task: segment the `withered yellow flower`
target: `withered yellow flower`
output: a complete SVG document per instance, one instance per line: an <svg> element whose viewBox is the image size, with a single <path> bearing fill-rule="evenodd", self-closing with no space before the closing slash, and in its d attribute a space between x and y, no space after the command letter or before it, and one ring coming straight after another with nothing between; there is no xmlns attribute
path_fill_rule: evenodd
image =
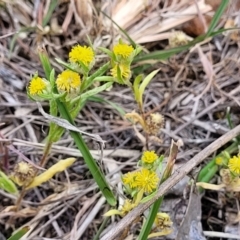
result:
<svg viewBox="0 0 240 240"><path fill-rule="evenodd" d="M164 123L164 117L159 113L153 113L149 115L146 118L145 124L145 128L146 132L150 134L151 135L157 135L162 127L163 127Z"/></svg>
<svg viewBox="0 0 240 240"><path fill-rule="evenodd" d="M33 181L35 174L36 169L30 164L26 162L22 161L23 162L20 162L15 165L13 173L11 174L11 178L17 185L22 186L26 186L30 184Z"/></svg>

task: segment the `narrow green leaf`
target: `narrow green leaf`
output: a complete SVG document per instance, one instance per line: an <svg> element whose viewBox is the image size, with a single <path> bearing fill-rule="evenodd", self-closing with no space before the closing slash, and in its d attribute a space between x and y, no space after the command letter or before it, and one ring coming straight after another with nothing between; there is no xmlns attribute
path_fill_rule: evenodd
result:
<svg viewBox="0 0 240 240"><path fill-rule="evenodd" d="M120 30L127 38L128 40L135 49L137 45L133 40L124 29L119 26L115 21L104 12L102 10L102 14L103 14L115 24Z"/></svg>
<svg viewBox="0 0 240 240"><path fill-rule="evenodd" d="M51 64L46 50L44 47L40 47L39 45L38 50L38 52L40 60L44 70L45 75L47 80L50 80L50 77L52 70Z"/></svg>
<svg viewBox="0 0 240 240"><path fill-rule="evenodd" d="M98 47L98 49L99 49L103 52L107 54L110 58L113 58L114 56L113 52L108 49L102 47Z"/></svg>
<svg viewBox="0 0 240 240"><path fill-rule="evenodd" d="M140 83L139 92L139 102L142 107L142 96L145 90L145 89L155 75L158 73L159 69L157 70L156 70L152 72L144 78L141 84Z"/></svg>
<svg viewBox="0 0 240 240"><path fill-rule="evenodd" d="M119 112L119 114L123 117L126 113L123 108L122 108L118 105L113 102L112 102L101 97L93 96L92 96L87 100L97 102L104 103L104 102L112 106L115 110Z"/></svg>
<svg viewBox="0 0 240 240"><path fill-rule="evenodd" d="M109 62L105 64L96 71L90 76L87 78L86 78L81 87L81 90L82 92L90 87L96 80L96 78L102 76L109 68L110 64Z"/></svg>
<svg viewBox="0 0 240 240"><path fill-rule="evenodd" d="M140 96L139 91L139 87L141 80L142 82L143 75L141 74L137 76L134 81L133 88L136 101L139 102L139 94Z"/></svg>
<svg viewBox="0 0 240 240"><path fill-rule="evenodd" d="M10 58L11 58L11 54L12 54L15 44L20 34L26 32L35 32L37 28L38 27L24 27L22 28L18 31L14 35L10 43L9 51L8 56Z"/></svg>
<svg viewBox="0 0 240 240"><path fill-rule="evenodd" d="M144 203L148 201L154 197L156 195L157 191L156 191L151 194L143 198L140 202L140 203Z"/></svg>
<svg viewBox="0 0 240 240"><path fill-rule="evenodd" d="M113 83L112 82L108 82L103 85L99 87L97 87L84 93L81 95L81 99L84 101L90 97L91 96L93 96L100 92L101 92L109 88Z"/></svg>
<svg viewBox="0 0 240 240"><path fill-rule="evenodd" d="M226 8L229 3L229 0L222 0L220 5L216 11L209 26L208 30L205 37L207 38L208 37L211 35L220 19L222 16Z"/></svg>
<svg viewBox="0 0 240 240"><path fill-rule="evenodd" d="M9 193L17 193L18 191L16 186L6 174L5 176L5 173L1 171L0 172L0 188L1 188L8 192Z"/></svg>
<svg viewBox="0 0 240 240"><path fill-rule="evenodd" d="M45 27L49 22L52 16L53 12L57 6L59 1L57 0L53 0L51 1L50 2L50 3L47 13L42 22L42 26Z"/></svg>
<svg viewBox="0 0 240 240"><path fill-rule="evenodd" d="M26 226L27 227L24 227L16 232L9 238L7 239L10 240L19 240L29 231L30 227Z"/></svg>
<svg viewBox="0 0 240 240"><path fill-rule="evenodd" d="M103 174L93 158L81 134L77 132L71 131L69 131L72 138L73 138L76 145L82 154L83 157L85 162L89 169L93 177L102 193L105 197L107 201L111 206L115 206L117 202L115 197L108 184L104 174ZM67 120L73 125L75 125L73 120L64 103L57 100L59 111L62 117Z"/></svg>
<svg viewBox="0 0 240 240"><path fill-rule="evenodd" d="M72 71L79 73L78 71L71 66L71 64L64 61L58 58L55 58L56 62L57 62L63 66L64 67Z"/></svg>

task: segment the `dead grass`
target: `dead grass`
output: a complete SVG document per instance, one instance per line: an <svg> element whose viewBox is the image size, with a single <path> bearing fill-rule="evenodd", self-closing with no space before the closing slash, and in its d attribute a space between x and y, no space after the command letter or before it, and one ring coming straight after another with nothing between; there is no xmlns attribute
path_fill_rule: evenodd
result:
<svg viewBox="0 0 240 240"><path fill-rule="evenodd" d="M212 15L212 7L201 1L142 1L125 0L108 2L92 1L85 5L80 5L80 1L62 1L53 13L47 26L42 26L41 23L49 8L51 1L6 1L0 1L0 37L1 62L0 67L0 100L1 132L0 151L2 163L7 159L10 172L14 164L22 158L19 152L37 164L41 156L47 134L48 123L38 111L37 105L27 98L25 89L30 75L37 71L43 74L36 51L37 44L42 44L46 46L55 68L60 72L61 68L54 60L55 56L66 59L69 48L76 43L84 43L86 34L90 34L94 47L109 47L122 35L115 27L99 10L106 12L122 27L127 30L131 37L138 43L145 44L146 51L159 50L167 47L167 40L173 29L179 29L196 16ZM231 107L231 115L234 126L239 124L240 85L239 80L239 61L240 51L239 44L228 36L221 35L194 47L188 52L178 54L167 61L155 63L152 69L161 68L160 72L150 85L145 94L145 106L148 112L158 111L165 116L165 126L161 134L162 144L151 143L150 148L155 150L160 154L167 154L171 139L181 139L184 143L177 158L177 167L188 161L212 142L230 130L225 117L227 107ZM29 192L22 202L22 208L16 213L12 208L16 199L0 189L0 232L7 237L17 228L24 225L30 226L31 230L24 239L92 239L103 220L102 214L109 209L99 192L81 157L67 131L61 140L55 144L49 157L49 165L60 159L73 155L79 159L69 170L59 174L48 183ZM82 131L100 135L106 143L102 158L98 144L91 139L86 140L93 156L106 173L109 180L121 202L122 187L119 180L121 174L134 168L143 148L141 141L137 138L132 126L111 105L95 102L89 102L75 121ZM225 196L211 194L204 199L202 218L208 221L204 229L224 232L224 227L232 224L227 216L237 217L239 196L233 196L232 200ZM129 89L116 85L109 91L100 96L117 104L127 113L136 108ZM237 15L237 10L231 6L219 24L222 27L226 19ZM205 206L207 199L217 201L213 217L210 210ZM175 198L179 203L179 208L183 209L181 190ZM108 222L106 227L108 231L118 219ZM105 56L99 56L98 62L105 61ZM9 146L14 147L18 152L11 150ZM179 212L174 208L173 215ZM43 104L44 108L48 109L47 104ZM170 212L171 206L165 209ZM197 10L195 2L199 3ZM230 207L230 202L236 207ZM183 218L184 212L179 217Z"/></svg>

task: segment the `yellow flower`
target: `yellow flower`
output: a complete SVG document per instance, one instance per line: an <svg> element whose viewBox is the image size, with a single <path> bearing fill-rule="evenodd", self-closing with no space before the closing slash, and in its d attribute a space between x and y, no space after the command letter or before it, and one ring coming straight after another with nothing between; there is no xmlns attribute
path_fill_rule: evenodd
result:
<svg viewBox="0 0 240 240"><path fill-rule="evenodd" d="M122 78L124 79L128 79L127 80L131 77L131 73L130 66L129 66L125 64L118 64L118 65L116 64L111 70L111 75L115 78L117 79L118 77L118 70L117 70L119 66L119 68L121 73L120 73Z"/></svg>
<svg viewBox="0 0 240 240"><path fill-rule="evenodd" d="M134 188L136 183L135 182L135 178L137 173L135 172L128 172L126 175L125 173L122 179L122 180L125 185L129 185L131 188Z"/></svg>
<svg viewBox="0 0 240 240"><path fill-rule="evenodd" d="M42 94L45 89L46 91L47 85L46 81L41 78L37 76L34 76L31 80L28 88L29 90L29 94L32 95Z"/></svg>
<svg viewBox="0 0 240 240"><path fill-rule="evenodd" d="M130 45L128 45L123 43L119 43L117 44L113 47L113 51L115 55L118 55L125 59L130 57L134 50L134 48Z"/></svg>
<svg viewBox="0 0 240 240"><path fill-rule="evenodd" d="M70 70L66 70L59 74L56 81L56 84L59 91L66 92L71 92L71 90L75 90L75 91L79 89L81 82L81 80L79 74Z"/></svg>
<svg viewBox="0 0 240 240"><path fill-rule="evenodd" d="M142 158L140 159L145 163L151 163L155 162L158 158L157 154L153 151L145 151L143 154Z"/></svg>
<svg viewBox="0 0 240 240"><path fill-rule="evenodd" d="M88 66L93 62L94 58L94 53L92 48L90 47L77 45L73 47L70 52L69 55L70 62L77 63L81 62L85 65Z"/></svg>
<svg viewBox="0 0 240 240"><path fill-rule="evenodd" d="M147 169L144 168L140 170L142 171L137 172L135 180L136 184L136 185L139 189L143 189L145 193L152 193L157 187L159 180L159 179L156 173Z"/></svg>
<svg viewBox="0 0 240 240"><path fill-rule="evenodd" d="M231 158L230 157L228 164L229 169L232 173L239 174L240 174L240 156L235 156Z"/></svg>
<svg viewBox="0 0 240 240"><path fill-rule="evenodd" d="M218 165L223 165L223 158L221 157L217 157L215 160L215 164Z"/></svg>

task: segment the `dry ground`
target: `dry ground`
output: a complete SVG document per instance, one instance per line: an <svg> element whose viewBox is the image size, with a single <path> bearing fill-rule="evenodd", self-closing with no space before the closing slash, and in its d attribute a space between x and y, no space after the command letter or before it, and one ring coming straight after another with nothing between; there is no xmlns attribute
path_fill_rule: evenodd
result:
<svg viewBox="0 0 240 240"><path fill-rule="evenodd" d="M139 1L139 6L133 1L108 1L93 1L91 6L77 1L60 1L50 17L50 22L44 27L41 23L49 8L50 1L0 1L0 37L1 58L0 67L0 114L1 130L0 153L2 163L6 158L9 163L9 173L13 168L15 163L22 159L18 151L9 150L4 143L6 142L36 163L40 160L44 145L43 141L47 135L48 123L38 111L37 105L26 96L26 86L31 75L38 71L41 76L43 72L36 51L37 44L44 44L57 71L61 71L61 67L54 60L55 56L66 60L70 47L77 43L86 43L86 33L93 41L94 47L111 47L120 34L106 17L99 13L100 9L108 14L112 14L114 20L129 32L135 41L145 47L145 51L153 51L167 48L169 36L172 30L181 28L183 23L188 23L193 17L191 7L196 8L194 1ZM227 108L231 108L231 117L234 125L238 125L240 113L239 74L239 62L240 50L237 35L234 39L229 35L219 35L198 46L164 61L155 62L144 73L157 68L162 69L148 87L144 96L146 110L150 112L157 111L165 116L165 126L160 135L163 144L151 142L150 147L159 154L168 154L171 140L182 139L184 145L180 150L177 160L177 167L185 163L219 137L230 130L225 116ZM11 235L12 231L25 224L32 229L27 239L92 239L103 220L102 214L109 209L94 183L88 170L67 131L60 141L55 144L49 157L49 166L58 160L71 156L77 157L77 162L68 170L56 176L49 182L31 191L23 198L21 210L14 212L8 207L14 205L16 198L0 189L0 231L6 238L0 235L0 239L5 239ZM86 138L87 143L93 155L107 174L109 181L114 187L118 197L120 174L134 169L143 149L143 144L136 135L130 123L109 103L87 102L87 104L77 118L75 123L84 131L98 134L107 142L101 159L99 146L93 140ZM226 226L231 232L238 227L239 196L207 191L197 206L199 209L193 214L201 219L204 231L226 232ZM170 213L174 217L175 228L179 227L188 205L188 189L185 181L182 186L169 193L162 209ZM111 90L99 96L116 104L126 112L130 112L136 108L130 89L116 84ZM238 14L238 9L232 4L224 15L219 27L223 26L227 19L233 18ZM201 16L206 12L211 16L215 9L196 0L199 4L199 9L195 12ZM116 218L107 223L106 227L110 228L120 219ZM97 60L98 65L107 60L102 54ZM133 235L138 233L137 225L132 230ZM47 112L48 104L42 104ZM190 31L186 24L184 28ZM236 228L231 227L233 222ZM197 24L202 24L200 19Z"/></svg>

